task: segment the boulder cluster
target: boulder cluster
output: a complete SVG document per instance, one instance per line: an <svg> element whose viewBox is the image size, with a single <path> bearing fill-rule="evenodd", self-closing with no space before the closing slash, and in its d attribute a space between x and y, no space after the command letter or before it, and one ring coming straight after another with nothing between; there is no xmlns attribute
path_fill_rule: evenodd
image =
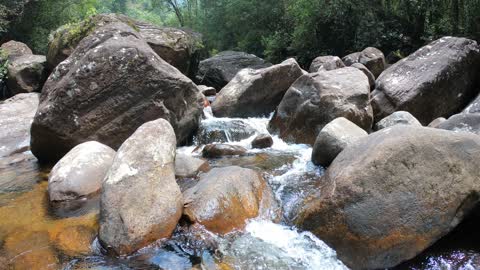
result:
<svg viewBox="0 0 480 270"><path fill-rule="evenodd" d="M312 145L312 163L327 168L317 185L300 203L293 222L300 229L310 231L336 250L340 259L353 269L372 269L393 267L414 257L451 231L478 206L480 195L480 46L472 39L444 36L390 66L381 51L372 47L343 57L321 56L313 60L308 73L292 58L274 65L254 55L239 52L227 51L201 61L201 35L186 30L158 27L120 15L108 14L96 16L80 23L59 28L53 35L47 57L34 55L26 45L13 41L0 46L8 55L8 94L12 97L0 103L0 138L5 144L0 147L0 158L30 150L41 163L55 164L49 176L48 191L51 202L74 200L101 193L99 241L105 249L117 255L130 254L160 239L170 237L179 223L200 225L213 233L226 234L244 227L248 219L259 217L276 220L280 210L272 191L261 172L252 169L232 166L211 169L208 160L224 156L242 156L249 152L244 147L227 143L235 133L235 141L253 137L252 148L270 148L274 141L269 134L256 134L255 129L240 120L228 121L228 125L199 126L204 106L210 106L214 116L231 118L270 117L268 130L288 143ZM176 146L191 144L194 134L196 143L203 145L198 158L178 152ZM183 186L180 179L195 179L194 184Z"/></svg>

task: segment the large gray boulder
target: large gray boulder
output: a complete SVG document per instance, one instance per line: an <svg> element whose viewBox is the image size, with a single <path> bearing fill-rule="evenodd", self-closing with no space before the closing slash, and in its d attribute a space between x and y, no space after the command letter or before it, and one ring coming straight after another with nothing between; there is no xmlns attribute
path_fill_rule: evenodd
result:
<svg viewBox="0 0 480 270"><path fill-rule="evenodd" d="M197 128L203 107L202 96L195 84L175 68L164 61L152 50L138 33L126 24L120 23L111 23L101 28L82 40L70 57L59 65L51 75L43 88L40 104L31 129L32 138L31 142L32 152L41 161L57 161L73 147L85 141L97 141L116 149L143 123L160 118L167 119L173 127L179 143L186 141Z"/></svg>
<svg viewBox="0 0 480 270"><path fill-rule="evenodd" d="M89 141L76 146L70 151L55 165L50 173L48 183L48 191L50 201L64 201L77 199L99 192L101 189L103 180L111 166L116 153L114 150L107 146L94 141Z"/></svg>
<svg viewBox="0 0 480 270"><path fill-rule="evenodd" d="M235 51L224 51L210 58L204 60L200 62L198 72L196 76L196 82L199 84L204 84L213 87L218 91L219 91L231 81L237 74L241 70L246 68L255 69L260 69L268 67L272 65L264 60L252 54Z"/></svg>
<svg viewBox="0 0 480 270"><path fill-rule="evenodd" d="M184 215L193 223L198 223L204 226L208 230L215 233L225 234L234 230L243 229L248 219L255 218L259 216L264 218L275 217L278 213L278 208L272 191L269 186L260 173L253 170L234 166L229 167L215 168L205 174L201 175L199 182L193 187L183 193L185 200Z"/></svg>
<svg viewBox="0 0 480 270"><path fill-rule="evenodd" d="M459 132L470 132L475 134L480 135L480 113L461 113L452 116L446 120L436 126L436 128L444 129Z"/></svg>
<svg viewBox="0 0 480 270"><path fill-rule="evenodd" d="M367 132L345 118L341 117L334 120L325 126L317 136L312 152L312 162L317 165L320 165L324 167L328 167L337 155L347 147L353 144L361 138L368 136Z"/></svg>
<svg viewBox="0 0 480 270"><path fill-rule="evenodd" d="M345 67L345 65L341 59L339 57L335 56L321 56L316 58L312 61L312 62L309 69L309 72L312 73L324 70L327 71Z"/></svg>
<svg viewBox="0 0 480 270"><path fill-rule="evenodd" d="M30 127L39 103L39 93L30 93L28 94L19 94L7 100L0 102L0 157L5 157L16 153L20 153L30 149Z"/></svg>
<svg viewBox="0 0 480 270"><path fill-rule="evenodd" d="M480 136L467 133L458 133L437 129L399 125L376 132L360 140L340 153L328 169L313 193L304 200L295 219L295 224L301 229L310 231L336 250L340 259L353 269L382 269L391 267L414 257L454 229L470 212L479 203L480 181Z"/></svg>
<svg viewBox="0 0 480 270"><path fill-rule="evenodd" d="M7 68L7 86L11 95L22 93L40 92L48 76L46 69L46 56L28 54L16 57L9 62Z"/></svg>
<svg viewBox="0 0 480 270"><path fill-rule="evenodd" d="M68 58L78 45L81 40L102 27L111 23L124 23L135 29L138 33L161 58L192 79L197 70L201 52L203 47L201 35L186 29L182 29L167 27L160 27L147 23L134 20L126 16L119 14L100 14L79 22L63 26L56 30L51 36L49 43L49 48L47 58L49 69L53 69L64 60Z"/></svg>
<svg viewBox="0 0 480 270"><path fill-rule="evenodd" d="M212 109L215 116L220 117L251 117L267 115L273 112L282 99L283 96L288 89L302 74L302 70L298 64L294 59L289 59L279 64L271 67L257 70L251 69L243 69L221 90L216 99L212 104Z"/></svg>
<svg viewBox="0 0 480 270"><path fill-rule="evenodd" d="M358 69L351 67L344 68L305 75L299 78L290 88L285 95L269 125L272 132L278 132L282 138L298 143L305 143L313 145L318 134L328 123L339 117L343 117L351 121L365 130L370 130L373 122L373 113L370 104L370 86L367 77Z"/></svg>
<svg viewBox="0 0 480 270"><path fill-rule="evenodd" d="M422 126L422 124L412 115L408 112L402 111L397 111L399 112L395 112L381 120L375 124L375 130L379 130L396 125L405 125Z"/></svg>
<svg viewBox="0 0 480 270"><path fill-rule="evenodd" d="M120 255L131 253L159 239L171 236L181 216L183 205L183 198L179 187L176 182L174 166L176 149L176 141L174 131L170 124L165 119L160 119L146 123L136 130L134 134L122 144L105 179L101 196L99 240L103 247Z"/></svg>
<svg viewBox="0 0 480 270"><path fill-rule="evenodd" d="M408 111L419 120L422 124L426 125L438 117L448 117L462 110L475 96L478 92L477 86L480 67L480 47L476 41L463 38L445 37L431 43L393 65L389 68L377 79L376 88L372 95L372 103L377 121L396 111Z"/></svg>

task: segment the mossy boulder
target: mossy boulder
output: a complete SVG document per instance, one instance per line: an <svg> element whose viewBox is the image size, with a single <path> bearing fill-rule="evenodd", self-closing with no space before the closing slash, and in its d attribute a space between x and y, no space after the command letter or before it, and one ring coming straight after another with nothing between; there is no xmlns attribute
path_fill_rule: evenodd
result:
<svg viewBox="0 0 480 270"><path fill-rule="evenodd" d="M160 27L144 22L134 20L124 15L116 14L100 14L76 23L64 25L54 32L50 37L47 59L49 68L52 69L67 58L77 46L81 40L101 27L111 23L121 22L126 24L135 29L155 52L163 59L186 75L192 78L198 69L199 60L203 47L201 34L189 30L167 27Z"/></svg>

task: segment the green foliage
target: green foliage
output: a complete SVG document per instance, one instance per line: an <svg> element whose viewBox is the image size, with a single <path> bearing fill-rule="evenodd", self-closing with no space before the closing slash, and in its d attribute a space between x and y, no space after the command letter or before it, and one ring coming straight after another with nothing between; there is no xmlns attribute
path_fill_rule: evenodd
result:
<svg viewBox="0 0 480 270"><path fill-rule="evenodd" d="M429 41L445 35L463 36L480 40L480 0L264 0L260 1L256 0L0 0L0 33L9 28L9 37L26 43L33 48L35 52L46 53L47 35L60 26L69 23L71 35L81 34L83 30L74 28L75 23L94 14L115 12L124 14L130 17L159 25L174 26L185 26L201 33L204 38L207 51L214 53L225 50L240 50L266 57L273 62L279 62L288 57L295 57L306 68L312 59L320 55L329 54L342 56L369 46L378 47L387 54L391 52L400 55L406 55ZM1 1L7 1L8 7Z"/></svg>

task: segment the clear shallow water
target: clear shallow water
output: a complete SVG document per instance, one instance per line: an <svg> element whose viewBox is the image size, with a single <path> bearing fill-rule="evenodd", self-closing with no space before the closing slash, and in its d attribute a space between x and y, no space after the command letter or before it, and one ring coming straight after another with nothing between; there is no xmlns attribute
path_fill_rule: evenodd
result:
<svg viewBox="0 0 480 270"><path fill-rule="evenodd" d="M271 148L260 150L250 148L253 137L231 143L248 148L248 156L223 158L210 161L212 168L235 165L257 169L263 172L283 210L283 218L279 225L266 220L251 220L243 232L238 232L222 237L197 228L193 230L179 226L171 239L163 240L128 257L116 258L105 256L94 237L98 226L98 196L65 205L50 205L47 198L46 185L49 169L39 167L34 158L27 152L8 159L0 158L0 265L10 264L20 269L192 269L348 269L336 258L336 253L318 238L307 232L301 232L289 225L296 212L296 203L306 196L324 172L323 168L315 166L310 162L311 147L304 145L288 144L274 135L274 144ZM480 246L480 236L470 245L465 245L465 239L454 245L441 243L412 261L401 265L395 269L480 269L480 251L473 247ZM233 119L212 117L207 110L204 124L233 121L245 121L259 133L267 133L268 118ZM196 146L178 148L178 152L199 156L202 150ZM467 238L480 234L477 229L471 229ZM226 134L227 138L233 138L232 134Z"/></svg>

